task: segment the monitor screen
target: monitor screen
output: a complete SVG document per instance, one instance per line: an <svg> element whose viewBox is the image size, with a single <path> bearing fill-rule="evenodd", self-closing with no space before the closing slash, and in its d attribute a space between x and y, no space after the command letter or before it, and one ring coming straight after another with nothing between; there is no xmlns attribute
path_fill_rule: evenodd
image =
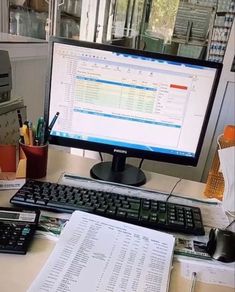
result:
<svg viewBox="0 0 235 292"><path fill-rule="evenodd" d="M145 182L145 177L142 171L125 163L127 156L196 166L198 161L221 70L221 64L198 60L141 51L101 44L78 41L59 38L50 38L50 65L45 107L45 116L47 123L51 121L56 112L60 113L57 121L51 132L50 139L51 143L64 146L86 149L113 154L113 162L101 162L91 170L91 175L95 178L114 181L127 184L140 185ZM132 178L128 179L129 174Z"/></svg>

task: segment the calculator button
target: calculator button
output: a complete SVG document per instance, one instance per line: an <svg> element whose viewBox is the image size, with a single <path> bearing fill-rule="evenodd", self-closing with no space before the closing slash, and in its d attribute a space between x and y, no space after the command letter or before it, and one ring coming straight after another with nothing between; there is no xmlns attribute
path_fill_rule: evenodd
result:
<svg viewBox="0 0 235 292"><path fill-rule="evenodd" d="M26 235L29 234L30 230L28 227L24 228L22 231L22 235Z"/></svg>

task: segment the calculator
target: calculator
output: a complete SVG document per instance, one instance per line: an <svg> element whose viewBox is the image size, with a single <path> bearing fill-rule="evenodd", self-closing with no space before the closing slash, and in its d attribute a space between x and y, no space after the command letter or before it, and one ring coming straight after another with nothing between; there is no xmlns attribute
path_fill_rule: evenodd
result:
<svg viewBox="0 0 235 292"><path fill-rule="evenodd" d="M0 253L26 254L26 253L33 238L39 220L40 212L39 210L28 210L16 208L10 208L0 207Z"/></svg>

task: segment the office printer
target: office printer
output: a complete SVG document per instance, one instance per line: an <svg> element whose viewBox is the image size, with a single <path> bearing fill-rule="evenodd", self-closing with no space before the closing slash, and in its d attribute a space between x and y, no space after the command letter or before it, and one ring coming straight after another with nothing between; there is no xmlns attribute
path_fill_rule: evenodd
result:
<svg viewBox="0 0 235 292"><path fill-rule="evenodd" d="M12 80L11 65L9 55L7 51L1 50L0 51L0 94L0 103L6 101L10 99L11 92L12 86Z"/></svg>

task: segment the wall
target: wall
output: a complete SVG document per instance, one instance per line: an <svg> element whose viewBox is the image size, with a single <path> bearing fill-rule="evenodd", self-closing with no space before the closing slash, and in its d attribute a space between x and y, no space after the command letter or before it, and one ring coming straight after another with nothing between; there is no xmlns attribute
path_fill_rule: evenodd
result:
<svg viewBox="0 0 235 292"><path fill-rule="evenodd" d="M45 89L46 67L47 63L46 59L36 59L34 60L24 60L12 61L12 76L13 84L12 97L17 97L21 96L24 98L24 102L27 107L27 118L35 123L37 118L43 115L44 99L45 93Z"/></svg>
<svg viewBox="0 0 235 292"><path fill-rule="evenodd" d="M229 124L235 125L235 72L232 72L231 69L235 53L235 22L233 25L225 55L223 63L223 70L221 75L220 82L218 87L216 99L212 114L215 125L212 140L206 162L205 167L203 172L202 181L206 181L209 170L216 150L217 144L217 138L223 131L225 126ZM216 116L218 117L216 120Z"/></svg>
<svg viewBox="0 0 235 292"><path fill-rule="evenodd" d="M39 116L43 115L43 111L45 91L47 64L47 59L48 47L47 42L40 42L37 40L29 38L17 36L11 36L0 32L0 50L7 50L9 54L12 68L12 92L11 94L12 98L17 97L23 97L25 105L27 106L27 118L35 123Z"/></svg>

